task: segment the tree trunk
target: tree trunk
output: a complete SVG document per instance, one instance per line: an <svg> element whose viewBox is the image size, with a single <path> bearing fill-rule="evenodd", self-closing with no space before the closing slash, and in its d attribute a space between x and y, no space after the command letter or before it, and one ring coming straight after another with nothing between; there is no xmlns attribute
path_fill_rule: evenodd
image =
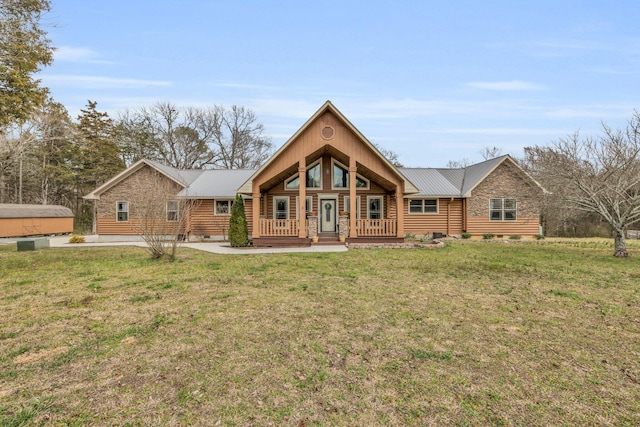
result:
<svg viewBox="0 0 640 427"><path fill-rule="evenodd" d="M615 240L615 245L614 243L615 248L614 257L628 257L628 254L626 246L626 242L625 238L624 231L616 231Z"/></svg>

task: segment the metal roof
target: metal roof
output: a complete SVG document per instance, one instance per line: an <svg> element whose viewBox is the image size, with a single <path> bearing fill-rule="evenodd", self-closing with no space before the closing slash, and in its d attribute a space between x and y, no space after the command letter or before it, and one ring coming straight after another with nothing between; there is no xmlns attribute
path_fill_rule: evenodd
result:
<svg viewBox="0 0 640 427"><path fill-rule="evenodd" d="M185 198L198 198L202 199L211 198L234 198L239 189L256 171L256 169L233 169L229 170L203 170L201 174L184 189L178 195L178 197Z"/></svg>
<svg viewBox="0 0 640 427"><path fill-rule="evenodd" d="M24 204L0 204L0 218L57 218L74 217L73 212L68 208L58 205L46 205Z"/></svg>
<svg viewBox="0 0 640 427"><path fill-rule="evenodd" d="M465 167L466 168L452 169L412 168L400 168L400 171L417 186L420 192L406 197L433 197L440 196L469 197L471 191L487 177L493 170L510 157L506 155L503 156Z"/></svg>
<svg viewBox="0 0 640 427"><path fill-rule="evenodd" d="M462 180L464 174L464 170L443 170L428 168L399 168L400 172L418 188L419 192L406 197L450 196L459 196Z"/></svg>
<svg viewBox="0 0 640 427"><path fill-rule="evenodd" d="M178 169L153 161L144 159L144 160L166 175L179 182L185 186L189 185L197 179L205 170L199 169L192 169L184 170Z"/></svg>
<svg viewBox="0 0 640 427"><path fill-rule="evenodd" d="M465 167L465 175L461 193L464 196L468 196L470 191L472 190L481 182L498 166L510 156L506 155Z"/></svg>

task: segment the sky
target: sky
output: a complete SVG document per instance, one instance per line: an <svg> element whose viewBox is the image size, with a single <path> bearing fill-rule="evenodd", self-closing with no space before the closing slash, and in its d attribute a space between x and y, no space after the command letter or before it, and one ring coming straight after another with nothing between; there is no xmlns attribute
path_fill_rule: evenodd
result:
<svg viewBox="0 0 640 427"><path fill-rule="evenodd" d="M640 104L640 9L635 1L495 0L337 1L219 0L52 0L52 11L44 17L43 26L56 49L54 63L38 75L55 100L63 104L74 118L90 99L113 118L125 111L168 101L180 107L243 106L254 111L277 149L284 143L329 99L369 141L396 152L405 167L444 167L449 160L482 161L481 149L496 146L504 153L520 156L524 146L546 145L579 131L581 136L598 136L603 124L622 129Z"/></svg>

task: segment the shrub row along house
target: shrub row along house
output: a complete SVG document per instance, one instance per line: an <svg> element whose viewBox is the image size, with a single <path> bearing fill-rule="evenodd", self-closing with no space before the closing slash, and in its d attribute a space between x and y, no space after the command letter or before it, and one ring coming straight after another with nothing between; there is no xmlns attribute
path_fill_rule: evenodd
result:
<svg viewBox="0 0 640 427"><path fill-rule="evenodd" d="M249 230L254 246L308 245L318 236L337 240L342 237L351 242L400 242L409 233L419 235L460 235L465 232L475 236L484 234L533 236L539 232L540 202L544 189L528 175L507 155L460 169L395 168L328 100L262 167L256 170L177 170L149 160L139 161L86 196L96 202L96 231L102 240L120 240L134 237L146 212L149 197L161 202L164 225L180 223L180 233L191 240L223 239L226 235L232 203L237 193L243 196ZM188 202L191 209L179 209Z"/></svg>

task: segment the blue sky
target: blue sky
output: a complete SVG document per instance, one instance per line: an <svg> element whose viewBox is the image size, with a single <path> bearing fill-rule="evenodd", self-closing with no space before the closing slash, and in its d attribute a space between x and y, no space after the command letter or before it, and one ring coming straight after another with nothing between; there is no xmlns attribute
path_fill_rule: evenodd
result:
<svg viewBox="0 0 640 427"><path fill-rule="evenodd" d="M53 0L53 11L45 17L45 26L57 50L54 63L39 75L55 100L64 104L74 118L89 100L98 101L98 109L116 117L120 111L151 105L158 101L170 101L180 106L240 105L253 109L278 148L328 99L371 141L398 153L405 166L442 167L450 160L481 161L481 147L499 146L504 152L519 156L526 145L546 145L578 130L584 135L598 135L602 121L613 127L622 127L640 105L640 8L633 1L521 1L517 0L475 1L318 1L92 0Z"/></svg>

